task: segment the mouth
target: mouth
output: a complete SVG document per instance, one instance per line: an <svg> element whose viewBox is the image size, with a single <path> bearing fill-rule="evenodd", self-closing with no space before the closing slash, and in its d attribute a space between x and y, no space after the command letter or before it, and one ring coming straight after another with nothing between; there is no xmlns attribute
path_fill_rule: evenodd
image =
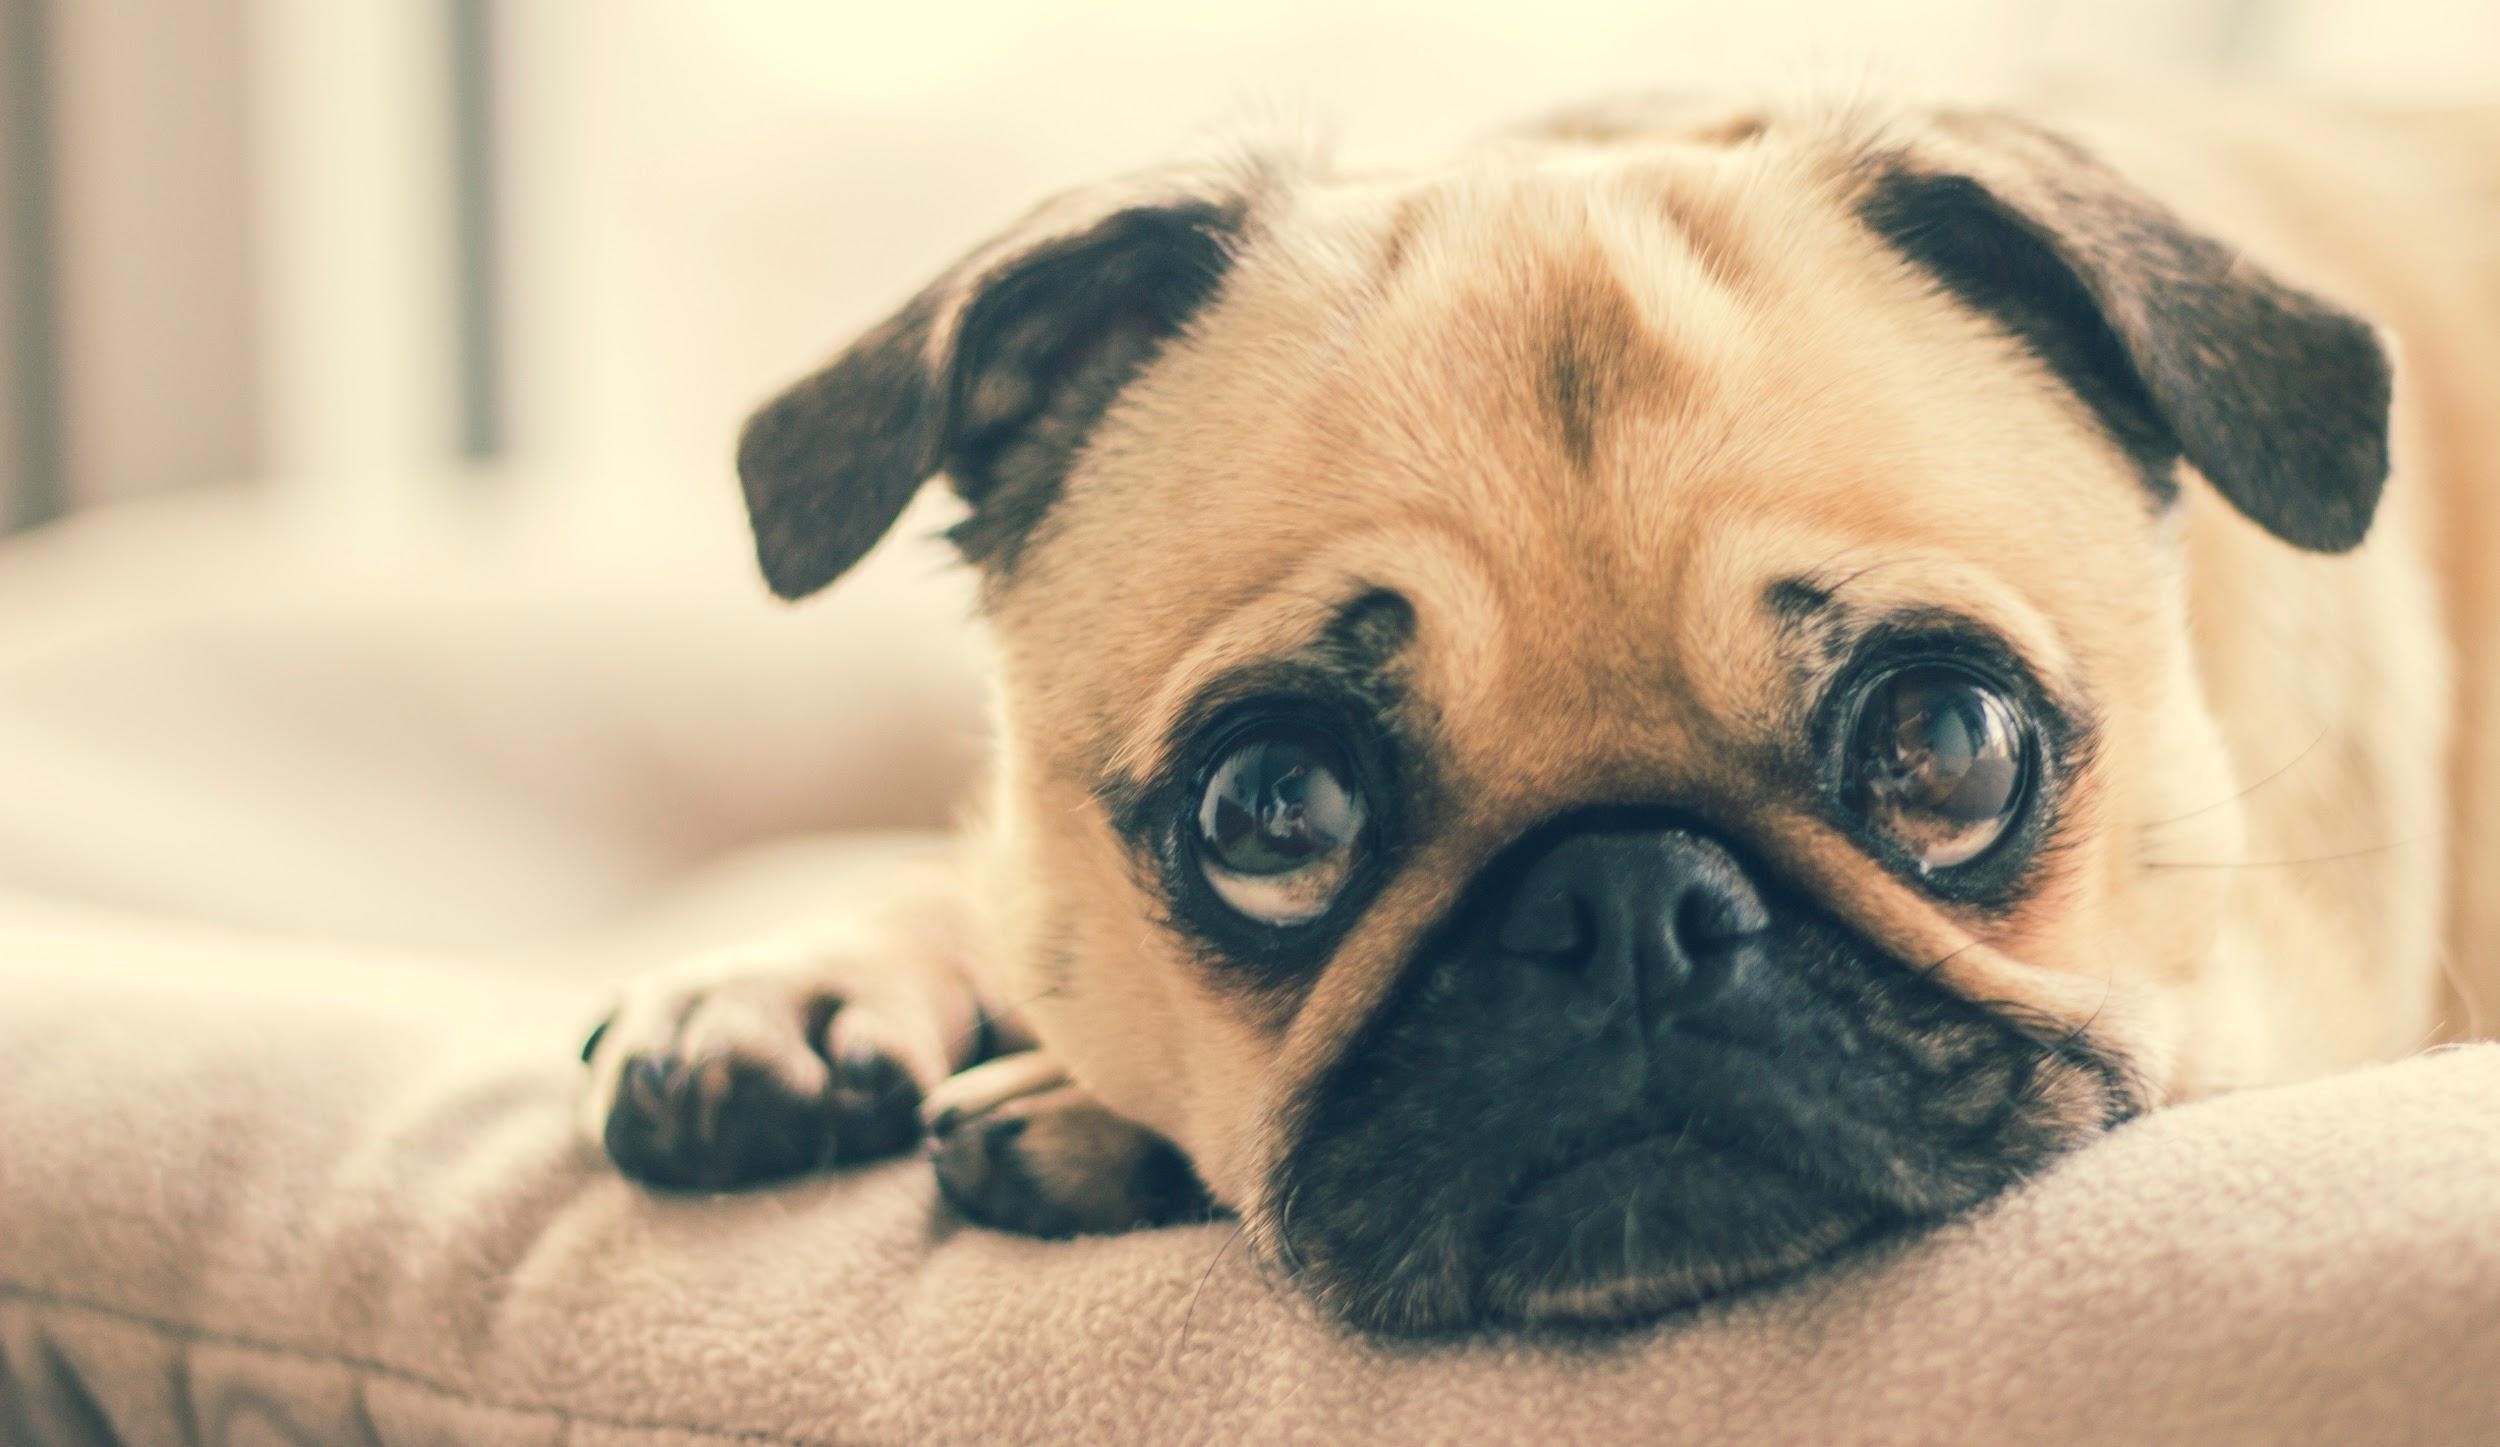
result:
<svg viewBox="0 0 2500 1447"><path fill-rule="evenodd" d="M1416 955L1382 1007L1306 1099L1293 1146L1273 1172L1270 1199L1294 1203L1288 1218L1269 1222L1279 1253L1320 1304L1359 1329L1389 1336L1432 1335L1485 1324L1622 1323L1788 1278L1857 1244L1934 1224L1982 1203L2138 1109L2129 1074L2083 1032L2053 1028L1959 997L1926 973L1893 959L1806 901L1765 891L1764 923L1716 989L1663 1004L1654 985L1526 963L1503 954L1497 933L1459 923Z"/></svg>
<svg viewBox="0 0 2500 1447"><path fill-rule="evenodd" d="M1545 1174L1516 1197L1487 1241L1488 1270L1483 1297L1489 1316L1533 1324L1600 1324L1672 1310L1786 1277L1849 1245L1901 1223L1870 1203L1839 1200L1805 1182L1702 1141L1686 1129L1647 1136Z"/></svg>
<svg viewBox="0 0 2500 1447"><path fill-rule="evenodd" d="M1870 1170L1845 1155L1814 1161L1817 1136L1868 1135L1878 1128L1866 1120L1782 1120L1757 1098L1714 1112L1684 1106L1678 1122L1528 1170L1499 1145L1540 1135L1528 1112L1485 1111L1487 1128L1468 1147L1440 1138L1374 1150L1361 1130L1302 1142L1283 1172L1296 1207L1276 1231L1295 1276L1323 1307L1359 1329L1387 1336L1434 1335L1484 1325L1620 1325L1780 1282L1861 1244L1924 1230L1978 1206L2134 1112L2102 1073L2045 1055L2033 1058L2027 1082L2009 1087L2002 1120L1980 1132L1908 1143ZM1504 1192L1500 1177L1524 1182Z"/></svg>

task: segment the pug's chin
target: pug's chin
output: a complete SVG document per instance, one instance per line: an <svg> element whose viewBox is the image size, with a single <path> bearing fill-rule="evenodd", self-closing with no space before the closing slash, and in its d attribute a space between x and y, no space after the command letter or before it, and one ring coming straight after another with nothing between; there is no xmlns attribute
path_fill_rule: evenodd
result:
<svg viewBox="0 0 2500 1447"><path fill-rule="evenodd" d="M1612 1325L1658 1315L1782 1280L1873 1234L1900 1224L1886 1210L1842 1198L1766 1163L1740 1157L1672 1130L1606 1149L1541 1177L1517 1195L1489 1242L1483 1304L1490 1316L1528 1325Z"/></svg>

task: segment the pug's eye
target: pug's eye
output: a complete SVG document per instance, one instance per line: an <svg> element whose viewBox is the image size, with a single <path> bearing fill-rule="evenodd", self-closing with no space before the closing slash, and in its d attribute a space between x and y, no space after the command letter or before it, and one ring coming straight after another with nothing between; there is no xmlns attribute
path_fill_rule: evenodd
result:
<svg viewBox="0 0 2500 1447"><path fill-rule="evenodd" d="M2019 812L2029 768L2030 736L2013 704L1970 674L1945 665L1914 665L1879 677L1862 696L1851 733L1848 784L1850 803L1875 831L1910 855L1924 872L1949 868L1979 857L2005 833Z"/></svg>
<svg viewBox="0 0 2500 1447"><path fill-rule="evenodd" d="M1323 916L1354 870L1368 812L1341 748L1324 734L1306 728L1270 727L1243 734L1228 746L1205 775L1195 815L1197 851L1204 878L1227 906L1252 919L1277 926L1305 923Z"/></svg>

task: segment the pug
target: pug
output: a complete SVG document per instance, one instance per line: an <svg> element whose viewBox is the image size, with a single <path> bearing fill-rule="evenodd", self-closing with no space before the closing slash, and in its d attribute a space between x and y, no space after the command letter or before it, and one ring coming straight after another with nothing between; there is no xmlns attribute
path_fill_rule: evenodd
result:
<svg viewBox="0 0 2500 1447"><path fill-rule="evenodd" d="M822 930L701 960L635 984L586 1050L585 1129L625 1173L662 1187L730 1190L926 1143L946 1199L975 1222L1053 1237L1236 1213L1252 1246L1341 1320L1375 1333L1626 1319L1789 1275L1849 1247L1962 1213L2148 1109L2390 1057L2470 1030L2478 983L2443 969L2493 956L2494 707L2500 427L2500 125L2490 116L2157 115L2123 124L1860 102L1743 106L1612 104L1507 133L1435 168L1350 175L1305 149L1251 146L1059 197L980 248L750 420L737 455L765 579L789 600L833 584L940 474L968 509L953 531L997 646L994 768L959 840L827 902Z"/></svg>

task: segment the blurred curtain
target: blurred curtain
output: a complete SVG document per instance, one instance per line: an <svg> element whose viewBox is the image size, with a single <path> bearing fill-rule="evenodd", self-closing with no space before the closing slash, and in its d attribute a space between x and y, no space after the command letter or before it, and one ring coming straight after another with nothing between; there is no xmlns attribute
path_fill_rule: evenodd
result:
<svg viewBox="0 0 2500 1447"><path fill-rule="evenodd" d="M56 330L53 314L53 222L51 206L48 73L43 58L49 48L43 0L0 0L0 533L31 525L58 512L60 505Z"/></svg>
<svg viewBox="0 0 2500 1447"><path fill-rule="evenodd" d="M0 0L0 461L0 532L25 527L78 507L163 491L256 479L289 462L344 474L364 462L321 440L341 433L391 435L384 413L410 419L390 438L409 471L495 453L503 435L493 173L492 0ZM373 373L361 398L341 393L359 346L403 368Z"/></svg>
<svg viewBox="0 0 2500 1447"><path fill-rule="evenodd" d="M6 7L9 165L13 517L22 525L66 508L251 472L258 462L259 403L246 0L0 0Z"/></svg>

